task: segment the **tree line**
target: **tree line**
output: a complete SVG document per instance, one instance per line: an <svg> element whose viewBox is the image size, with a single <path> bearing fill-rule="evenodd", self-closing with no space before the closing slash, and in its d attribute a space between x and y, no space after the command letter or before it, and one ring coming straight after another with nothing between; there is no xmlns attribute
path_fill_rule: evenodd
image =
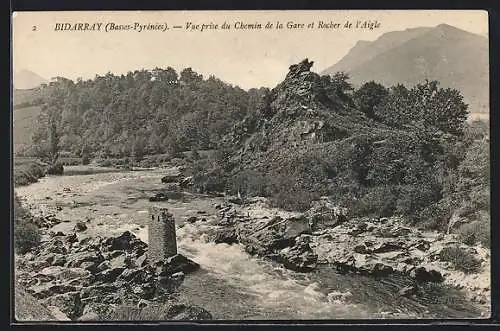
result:
<svg viewBox="0 0 500 331"><path fill-rule="evenodd" d="M253 89L246 91L236 86L228 84L213 76L205 78L188 67L178 74L172 67L166 69L140 70L121 75L108 74L85 81L81 79L74 81L60 77L55 78L44 90L41 110L33 137L31 154L48 158L51 162L55 162L60 151L69 152L78 157L131 157L138 159L145 155L164 153L175 153L195 149L212 149L217 147L218 141L229 132L234 124L256 109L265 89Z"/></svg>

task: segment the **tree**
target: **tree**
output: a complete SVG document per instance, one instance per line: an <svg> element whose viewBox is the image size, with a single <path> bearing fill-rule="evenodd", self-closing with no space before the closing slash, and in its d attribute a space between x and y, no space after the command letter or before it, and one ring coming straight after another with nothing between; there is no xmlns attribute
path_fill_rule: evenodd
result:
<svg viewBox="0 0 500 331"><path fill-rule="evenodd" d="M368 117L373 118L375 117L374 109L381 104L384 100L389 94L388 90L382 85L373 81L371 81L362 85L359 89L354 92L353 97L355 103L359 110L367 115Z"/></svg>
<svg viewBox="0 0 500 331"><path fill-rule="evenodd" d="M199 82L201 82L203 80L203 76L200 74L198 74L192 70L193 69L189 67L182 70L180 74L180 81L185 83L188 84Z"/></svg>
<svg viewBox="0 0 500 331"><path fill-rule="evenodd" d="M424 83L416 85L409 89L402 85L398 85L394 86L390 89L389 94L382 103L375 107L375 115L383 122L396 127L401 127L420 123L434 131L439 131L456 135L462 135L464 126L468 114L467 105L463 102L463 98L459 91L448 88L444 89L439 87L439 82L426 80Z"/></svg>
<svg viewBox="0 0 500 331"><path fill-rule="evenodd" d="M33 138L34 145L38 147L39 155L43 158L47 158L51 164L55 164L58 159L61 146L60 141L63 134L63 126L62 115L67 103L68 98L74 85L73 81L58 76L48 87L49 91L45 95L41 111L38 117L37 126Z"/></svg>

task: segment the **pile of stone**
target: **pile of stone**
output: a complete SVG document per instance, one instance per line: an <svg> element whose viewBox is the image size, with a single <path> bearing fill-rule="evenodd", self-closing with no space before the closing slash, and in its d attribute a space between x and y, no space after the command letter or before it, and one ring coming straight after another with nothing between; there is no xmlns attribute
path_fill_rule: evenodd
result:
<svg viewBox="0 0 500 331"><path fill-rule="evenodd" d="M148 245L127 231L118 236L105 238L85 238L80 240L76 233L64 235L52 233L52 239L41 243L39 247L19 258L16 268L16 280L29 293L41 301L45 306L55 306L72 320L92 320L109 318L115 308L125 303L144 306L145 302L149 304L165 305L166 303L177 304L172 296L183 281L185 275L198 269L200 265L179 254L175 255L160 261L149 261L147 254ZM200 316L206 317L209 312L197 307L191 311L204 312L194 316L186 315L186 308L178 311L186 319L196 319Z"/></svg>

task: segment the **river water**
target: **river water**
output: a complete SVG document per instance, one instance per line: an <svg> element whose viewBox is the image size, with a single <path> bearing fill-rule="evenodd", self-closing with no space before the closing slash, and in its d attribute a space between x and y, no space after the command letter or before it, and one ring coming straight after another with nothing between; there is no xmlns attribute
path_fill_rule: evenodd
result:
<svg viewBox="0 0 500 331"><path fill-rule="evenodd" d="M315 272L306 274L291 272L271 262L249 256L239 245L215 244L207 240L206 230L203 225L184 223L185 218L196 215L210 219L215 217L214 204L220 202L220 198L189 196L179 201L155 203L155 205L166 207L175 215L177 226L178 251L201 265L201 270L187 276L180 290L180 297L185 301L202 306L211 312L215 319L224 320L345 319L400 318L480 318L478 309L467 302L461 292L439 286L429 286L423 298L406 298L397 294L400 288L410 284L409 280L392 277L381 279L352 274L337 274L331 266L320 266ZM147 242L147 212L152 203L146 199L164 186L159 179L172 169L87 174L79 176L78 167L68 167L67 173L74 175L50 176L28 186L16 188L16 192L27 205L45 214L53 213L61 219L70 221L59 224L52 230L66 232L72 229L75 221L86 220L89 228L79 236L113 235L130 230Z"/></svg>

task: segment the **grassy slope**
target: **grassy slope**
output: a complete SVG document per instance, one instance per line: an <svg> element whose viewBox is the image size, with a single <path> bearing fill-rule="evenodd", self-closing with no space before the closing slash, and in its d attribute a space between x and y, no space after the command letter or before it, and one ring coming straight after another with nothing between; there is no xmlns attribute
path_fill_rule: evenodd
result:
<svg viewBox="0 0 500 331"><path fill-rule="evenodd" d="M41 92L39 88L35 88L33 89L14 89L13 94L13 103L14 107L34 102L37 99L41 97Z"/></svg>
<svg viewBox="0 0 500 331"><path fill-rule="evenodd" d="M40 106L35 106L31 107L27 107L18 109L14 107L13 118L13 140L14 146L29 145L31 142L31 137L33 132L37 117L41 110Z"/></svg>

